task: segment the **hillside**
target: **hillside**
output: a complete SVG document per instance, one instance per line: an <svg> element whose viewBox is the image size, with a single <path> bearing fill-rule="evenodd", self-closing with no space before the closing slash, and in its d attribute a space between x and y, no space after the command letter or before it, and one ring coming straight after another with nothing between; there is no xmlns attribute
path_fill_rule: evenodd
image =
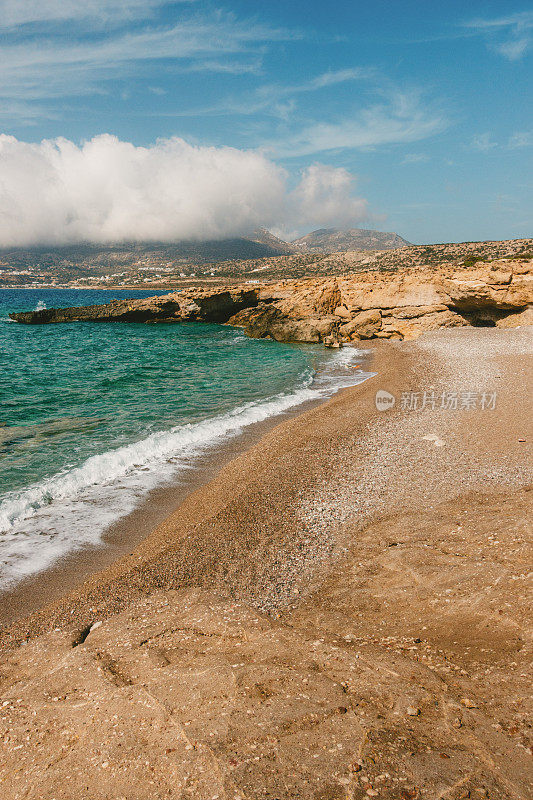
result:
<svg viewBox="0 0 533 800"><path fill-rule="evenodd" d="M142 243L130 242L104 245L84 243L59 246L49 245L0 249L0 285L14 285L52 283L66 284L73 281L103 279L121 282L142 282L154 276L180 278L212 275L213 265L260 261L277 257L305 254L328 253L365 247L370 250L400 246L406 242L395 234L384 234L373 231L315 231L294 243L284 241L261 227L248 236L223 240L185 241L171 243L153 242Z"/></svg>
<svg viewBox="0 0 533 800"><path fill-rule="evenodd" d="M184 241L173 243L127 243L104 245L82 243L62 246L44 246L25 248L0 249L0 277L7 272L20 275L36 273L55 278L61 282L88 276L101 276L111 273L120 273L124 275L141 271L180 272L182 268L194 264L206 264L229 260L246 260L277 256L292 253L294 248L266 231L260 230L247 237L235 238L224 240Z"/></svg>
<svg viewBox="0 0 533 800"><path fill-rule="evenodd" d="M342 230L334 228L316 230L291 242L301 252L325 252L329 253L354 250L379 250L399 248L411 244L397 234L357 228Z"/></svg>
<svg viewBox="0 0 533 800"><path fill-rule="evenodd" d="M472 264L477 261L521 257L533 254L533 239L417 245L406 246L393 249L337 252L333 253L303 252L281 254L274 247L282 247L284 243L264 231L264 243L247 240L231 240L222 243L189 243L191 250L190 261L184 254L185 243L177 245L123 245L105 248L85 245L70 248L22 250L0 253L0 287L72 286L81 288L110 287L145 288L149 289L178 288L194 283L223 284L245 281L253 282L319 276L336 276L370 270L383 271L401 271L415 267L435 268L445 264L456 266ZM208 244L219 261L192 261L193 247L202 247L206 254ZM237 258L230 253L233 246L254 253ZM225 258L223 246L227 248Z"/></svg>

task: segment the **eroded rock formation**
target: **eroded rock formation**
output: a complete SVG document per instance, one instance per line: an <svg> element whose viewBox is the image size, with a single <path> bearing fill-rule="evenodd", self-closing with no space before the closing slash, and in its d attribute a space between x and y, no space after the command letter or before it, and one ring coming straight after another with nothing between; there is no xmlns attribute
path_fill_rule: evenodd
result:
<svg viewBox="0 0 533 800"><path fill-rule="evenodd" d="M330 340L345 341L375 338L413 338L426 331L442 327L475 326L494 326L510 327L533 323L533 265L531 261L504 261L480 263L470 268L414 268L392 273L370 271L337 278L313 278L218 289L201 288L178 291L162 296L133 300L114 301L106 305L36 311L9 314L14 321L29 324L77 321L159 322L208 321L242 326L246 334L254 338L270 338L280 341L321 342Z"/></svg>

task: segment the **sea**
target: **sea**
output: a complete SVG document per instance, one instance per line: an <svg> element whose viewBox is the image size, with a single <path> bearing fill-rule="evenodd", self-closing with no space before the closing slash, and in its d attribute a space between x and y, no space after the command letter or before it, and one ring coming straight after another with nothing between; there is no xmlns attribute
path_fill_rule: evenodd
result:
<svg viewBox="0 0 533 800"><path fill-rule="evenodd" d="M307 402L327 398L341 388L363 381L368 375L360 365L362 352L353 347L330 351L319 345L284 344L247 338L238 328L215 324L76 323L28 326L11 322L8 312L105 303L117 298L150 296L154 291L39 289L0 289L0 591L11 589L16 583L43 570L74 550L102 545L103 533L117 520L133 511L153 489L183 481L196 460L256 423L279 416Z"/></svg>

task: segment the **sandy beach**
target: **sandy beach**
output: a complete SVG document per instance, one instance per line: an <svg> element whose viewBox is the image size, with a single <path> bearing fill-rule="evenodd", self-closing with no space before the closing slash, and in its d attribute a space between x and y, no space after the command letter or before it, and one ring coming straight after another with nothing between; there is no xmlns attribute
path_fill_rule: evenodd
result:
<svg viewBox="0 0 533 800"><path fill-rule="evenodd" d="M186 472L179 475L177 480L152 490L132 512L122 517L104 532L100 546L84 547L63 556L48 568L19 582L11 589L4 590L0 596L0 630L44 607L80 586L88 578L112 565L135 548L171 516L190 495L211 482L218 474L222 467L257 444L261 438L283 421L290 420L323 403L323 400L311 400L273 417L245 428L239 435L230 438L194 458ZM368 350L366 356L358 358L359 362L371 363L371 354Z"/></svg>
<svg viewBox="0 0 533 800"><path fill-rule="evenodd" d="M533 9L507 3L212 3L193 0L0 1L3 48L0 145L0 800L531 800L533 796L533 214L530 161L533 145L530 105Z"/></svg>
<svg viewBox="0 0 533 800"><path fill-rule="evenodd" d="M373 378L273 428L221 467L129 552L61 597L1 629L4 754L4 797L269 798L526 798L531 787L528 698L532 624L526 603L531 555L531 431L532 329L463 328L431 332L412 342L371 342ZM379 412L374 399L380 389L395 396L394 407Z"/></svg>

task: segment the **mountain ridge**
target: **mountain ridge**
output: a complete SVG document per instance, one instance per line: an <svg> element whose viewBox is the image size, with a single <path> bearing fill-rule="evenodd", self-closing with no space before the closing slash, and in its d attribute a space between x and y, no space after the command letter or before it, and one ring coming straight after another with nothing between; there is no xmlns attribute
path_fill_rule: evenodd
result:
<svg viewBox="0 0 533 800"><path fill-rule="evenodd" d="M326 252L330 253L354 250L373 250L392 249L412 245L407 240L395 233L358 228L342 229L336 228L322 228L311 232L300 238L294 240L290 243L297 248L299 252Z"/></svg>
<svg viewBox="0 0 533 800"><path fill-rule="evenodd" d="M58 245L39 245L24 247L0 248L0 270L11 268L23 270L30 268L36 268L60 274L68 272L71 276L102 275L120 268L127 270L171 267L175 270L181 266L214 264L231 260L240 261L315 252L337 252L343 249L379 249L380 236L384 237L384 249L403 246L405 241L395 234L383 234L373 231L374 244L367 247L342 247L347 236L351 243L356 237L355 232L359 231L366 236L367 232L357 228L342 232L338 229L319 229L291 243L281 239L265 229L258 229L245 236L219 240L184 240L176 242L130 242L103 244L81 243ZM327 243L323 236L327 231L331 242L331 249L323 248ZM322 248L311 244L307 247L305 242L322 241ZM400 243L394 246L390 237L396 237Z"/></svg>

